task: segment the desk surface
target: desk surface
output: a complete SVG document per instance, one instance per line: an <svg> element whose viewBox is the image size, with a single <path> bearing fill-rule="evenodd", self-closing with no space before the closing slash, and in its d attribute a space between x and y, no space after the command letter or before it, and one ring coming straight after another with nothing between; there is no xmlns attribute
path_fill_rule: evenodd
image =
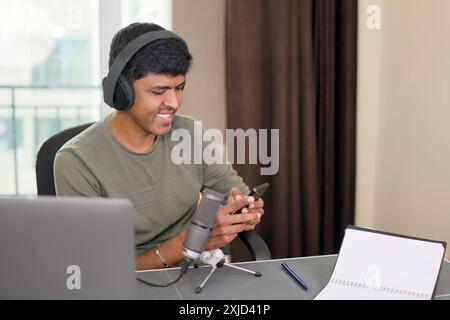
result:
<svg viewBox="0 0 450 320"><path fill-rule="evenodd" d="M326 284L331 276L337 255L329 255L327 256L318 256L237 263L233 265L261 272L263 277L256 277L248 273L239 271L225 266L216 270L199 294L195 294L195 288L201 284L211 270L210 266L203 266L196 269L190 268L186 274L175 284L166 288L157 288L138 282L138 299L193 300L286 300L313 299ZM172 269L137 272L137 276L148 281L158 283L168 283L179 276L179 268ZM436 299L450 299L450 261L443 261L437 288L435 294ZM287 262L302 278L309 286L309 290L305 291L280 268L283 261Z"/></svg>

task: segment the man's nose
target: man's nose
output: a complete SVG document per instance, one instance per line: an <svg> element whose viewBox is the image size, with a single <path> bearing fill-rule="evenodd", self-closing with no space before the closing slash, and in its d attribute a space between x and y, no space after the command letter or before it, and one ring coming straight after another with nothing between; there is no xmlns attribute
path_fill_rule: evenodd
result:
<svg viewBox="0 0 450 320"><path fill-rule="evenodd" d="M167 90L166 93L164 104L167 106L172 108L176 110L177 109L180 107L181 103L181 91L173 90Z"/></svg>

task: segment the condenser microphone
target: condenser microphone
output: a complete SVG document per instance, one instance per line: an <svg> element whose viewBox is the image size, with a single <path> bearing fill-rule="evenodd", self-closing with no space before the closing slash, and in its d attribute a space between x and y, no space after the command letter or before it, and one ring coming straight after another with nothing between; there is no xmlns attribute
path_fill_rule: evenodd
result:
<svg viewBox="0 0 450 320"><path fill-rule="evenodd" d="M202 199L199 204L193 218L190 223L184 243L183 256L184 254L184 260L189 263L198 258L204 250L208 240L219 208L225 197L223 194L209 189L204 189L202 193Z"/></svg>

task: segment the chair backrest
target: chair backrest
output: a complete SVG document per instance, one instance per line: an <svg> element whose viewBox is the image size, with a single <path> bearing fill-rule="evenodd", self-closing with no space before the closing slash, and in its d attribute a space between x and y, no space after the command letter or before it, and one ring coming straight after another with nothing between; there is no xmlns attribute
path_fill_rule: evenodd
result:
<svg viewBox="0 0 450 320"><path fill-rule="evenodd" d="M44 142L37 154L36 167L36 178L38 195L56 195L54 182L53 165L56 153L66 142L86 129L93 124L93 122L69 128L54 135Z"/></svg>

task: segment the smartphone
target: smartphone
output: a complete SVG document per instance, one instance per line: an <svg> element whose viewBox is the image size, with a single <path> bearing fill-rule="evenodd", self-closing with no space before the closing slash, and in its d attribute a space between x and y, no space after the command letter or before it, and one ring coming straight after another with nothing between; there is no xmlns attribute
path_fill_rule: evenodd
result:
<svg viewBox="0 0 450 320"><path fill-rule="evenodd" d="M253 196L255 199L255 201L259 199L269 187L269 183L264 183L262 184L257 186L251 189L250 194L249 192L248 196Z"/></svg>
<svg viewBox="0 0 450 320"><path fill-rule="evenodd" d="M249 196L253 196L256 202L261 196L262 196L269 187L271 185L268 183L263 183L263 184L253 187L248 195ZM237 214L241 213L242 208L235 213Z"/></svg>

